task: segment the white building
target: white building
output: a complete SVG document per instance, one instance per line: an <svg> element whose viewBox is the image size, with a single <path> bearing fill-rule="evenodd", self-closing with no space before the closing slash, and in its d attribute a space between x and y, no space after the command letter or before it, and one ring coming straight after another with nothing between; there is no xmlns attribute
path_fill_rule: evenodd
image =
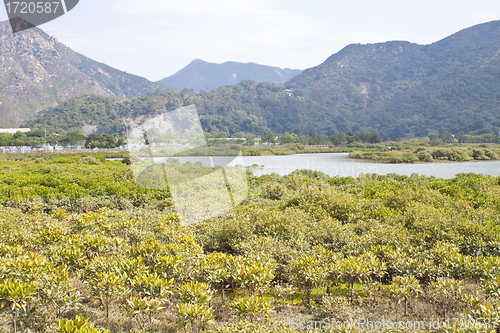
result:
<svg viewBox="0 0 500 333"><path fill-rule="evenodd" d="M30 131L30 128L0 128L0 133L6 133L15 134L17 132L25 133Z"/></svg>

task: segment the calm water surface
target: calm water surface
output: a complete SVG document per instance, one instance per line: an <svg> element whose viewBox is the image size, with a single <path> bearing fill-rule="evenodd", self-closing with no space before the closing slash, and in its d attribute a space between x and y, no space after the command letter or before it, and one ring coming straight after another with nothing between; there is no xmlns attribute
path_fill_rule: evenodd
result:
<svg viewBox="0 0 500 333"><path fill-rule="evenodd" d="M244 163L247 167L253 164L263 165L265 167L253 170L254 174L258 175L276 173L280 175L285 175L299 169L306 169L320 171L332 176L349 176L356 177L361 174L371 173L382 174L396 173L402 175L410 175L414 173L441 178L453 178L456 174L463 173L473 173L500 176L500 161L460 162L427 163L409 164L386 164L366 162L359 160L349 159L346 153L326 153L322 154L303 154L280 156L267 156L243 157ZM200 161L206 165L208 159L193 157L178 158L182 164L187 161L195 162Z"/></svg>

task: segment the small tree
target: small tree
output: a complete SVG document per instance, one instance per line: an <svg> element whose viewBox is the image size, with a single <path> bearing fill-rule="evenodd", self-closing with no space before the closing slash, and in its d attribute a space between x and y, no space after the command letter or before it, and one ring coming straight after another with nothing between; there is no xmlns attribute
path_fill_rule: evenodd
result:
<svg viewBox="0 0 500 333"><path fill-rule="evenodd" d="M452 278L444 278L438 278L431 283L430 290L431 296L432 294L434 298L443 308L443 316L445 322L449 306L452 301L456 301L461 299L462 295L463 287L463 283Z"/></svg>
<svg viewBox="0 0 500 333"><path fill-rule="evenodd" d="M273 293L277 296L282 300L282 306L285 307L285 303L287 298L290 297L290 298L295 294L295 290L294 290L292 285L290 284L278 284L273 287Z"/></svg>
<svg viewBox="0 0 500 333"><path fill-rule="evenodd" d="M350 256L342 260L338 263L341 277L348 287L348 295L351 304L353 303L354 291L354 283L363 283L369 281L373 278L380 278L385 274L386 264L379 261L373 253L369 252L359 257Z"/></svg>
<svg viewBox="0 0 500 333"><path fill-rule="evenodd" d="M294 284L298 287L304 290L307 298L307 302L304 298L304 303L306 303L307 307L311 308L311 293L313 288L321 284L324 280L326 276L326 271L324 267L314 254L307 255L302 255L300 259L292 260L291 267L291 277Z"/></svg>
<svg viewBox="0 0 500 333"><path fill-rule="evenodd" d="M262 293L268 288L270 283L274 277L274 271L275 265L271 263L265 262L259 262L256 260L250 260L250 261L237 268L235 274L235 280L242 286L246 287L249 296L253 295L257 291L262 297Z"/></svg>
<svg viewBox="0 0 500 333"><path fill-rule="evenodd" d="M500 297L500 276L498 275L491 279L486 281L485 285L483 288L486 294L490 297L494 299L499 299Z"/></svg>
<svg viewBox="0 0 500 333"><path fill-rule="evenodd" d="M40 293L41 301L53 309L55 313L57 318L61 318L63 314L72 309L76 309L82 306L80 302L82 298L79 291L74 288L72 282L68 278L63 280L57 280L50 284L46 284L43 289Z"/></svg>
<svg viewBox="0 0 500 333"><path fill-rule="evenodd" d="M57 333L109 333L109 330L102 330L94 327L94 324L88 323L89 319L84 317L78 314L74 320L70 320L66 319L58 320L55 329Z"/></svg>
<svg viewBox="0 0 500 333"><path fill-rule="evenodd" d="M87 282L89 285L91 294L99 299L102 305L104 305L106 312L106 318L109 319L109 305L116 299L118 295L122 294L125 290L125 285L126 275L111 271L111 272L104 271L100 272L96 272L95 277L91 279Z"/></svg>
<svg viewBox="0 0 500 333"><path fill-rule="evenodd" d="M415 296L422 292L422 289L420 285L418 280L414 277L402 276L396 276L389 287L389 290L392 296L397 300L397 304L399 304L401 300L404 300L404 316L407 316L408 301L410 297ZM396 305L396 319L398 315L398 309Z"/></svg>
<svg viewBox="0 0 500 333"><path fill-rule="evenodd" d="M201 304L210 302L213 296L213 292L207 284L195 281L191 281L179 287L180 301L184 303L199 303Z"/></svg>
<svg viewBox="0 0 500 333"><path fill-rule="evenodd" d="M136 276L130 280L130 284L132 292L142 297L158 299L166 302L169 296L173 294L172 290L174 282L173 279L168 280L165 275L160 275L157 273L152 273L146 272L146 273Z"/></svg>
<svg viewBox="0 0 500 333"><path fill-rule="evenodd" d="M148 272L136 276L130 280L132 296L127 299L124 308L128 316L134 318L140 326L142 330L146 330L146 325L153 326L153 318L164 309L169 302L168 298L172 293L172 287L174 280L168 280L165 276L161 276L156 273L152 274Z"/></svg>
<svg viewBox="0 0 500 333"><path fill-rule="evenodd" d="M235 312L236 316L243 318L248 319L253 322L253 321L262 316L267 317L271 316L273 308L271 304L267 302L261 297L253 296L247 297L239 298L233 301L230 306Z"/></svg>
<svg viewBox="0 0 500 333"><path fill-rule="evenodd" d="M210 308L208 304L184 303L180 303L176 309L176 313L178 317L178 322L180 327L184 327L191 326L192 333L197 333L207 324L211 322L214 317L214 312L212 308Z"/></svg>
<svg viewBox="0 0 500 333"><path fill-rule="evenodd" d="M220 285L221 295L221 299L224 303L224 291L227 281L232 277L232 262L234 261L234 257L230 255L224 253L220 253L216 252L208 255L204 257L202 268L202 278L212 284Z"/></svg>
<svg viewBox="0 0 500 333"><path fill-rule="evenodd" d="M207 284L198 282L191 281L179 287L179 299L181 303L177 305L176 310L179 326L184 327L191 326L193 333L197 333L214 318L213 310L208 304L212 298L213 292Z"/></svg>
<svg viewBox="0 0 500 333"><path fill-rule="evenodd" d="M164 303L157 299L144 297L146 298L135 297L133 296L126 300L124 307L125 311L127 312L127 316L135 318L142 330L146 330L146 324L152 325L152 321L155 314L159 313L165 309Z"/></svg>
<svg viewBox="0 0 500 333"><path fill-rule="evenodd" d="M12 321L14 332L17 332L17 323L20 313L26 313L29 309L30 306L36 297L38 284L37 282L23 282L8 279L3 281L0 285L0 307L10 313Z"/></svg>

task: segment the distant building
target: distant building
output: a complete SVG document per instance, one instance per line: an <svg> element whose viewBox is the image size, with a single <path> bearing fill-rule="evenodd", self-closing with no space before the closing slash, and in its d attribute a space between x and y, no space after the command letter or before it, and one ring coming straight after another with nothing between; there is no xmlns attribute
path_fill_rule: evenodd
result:
<svg viewBox="0 0 500 333"><path fill-rule="evenodd" d="M6 133L15 134L17 132L25 133L30 131L30 128L0 128L0 133Z"/></svg>
<svg viewBox="0 0 500 333"><path fill-rule="evenodd" d="M207 140L212 141L246 141L246 138L210 138Z"/></svg>

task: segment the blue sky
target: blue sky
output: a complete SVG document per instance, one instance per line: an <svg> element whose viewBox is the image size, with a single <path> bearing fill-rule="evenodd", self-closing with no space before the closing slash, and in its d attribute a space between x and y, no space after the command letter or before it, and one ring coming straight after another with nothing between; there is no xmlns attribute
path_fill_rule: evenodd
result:
<svg viewBox="0 0 500 333"><path fill-rule="evenodd" d="M405 40L421 44L429 44L467 27L500 18L500 0L421 0L417 1L393 0L308 1L288 0L254 0L250 1L230 0L184 0L180 1L162 0L80 0L78 6L62 17L39 27L76 51L96 60L128 72L146 77L151 80L158 80L174 73L196 58L219 63L227 61L252 62L273 66L303 69L320 64L329 56L351 43L373 43L391 40ZM5 10L0 10L1 20L7 19Z"/></svg>

